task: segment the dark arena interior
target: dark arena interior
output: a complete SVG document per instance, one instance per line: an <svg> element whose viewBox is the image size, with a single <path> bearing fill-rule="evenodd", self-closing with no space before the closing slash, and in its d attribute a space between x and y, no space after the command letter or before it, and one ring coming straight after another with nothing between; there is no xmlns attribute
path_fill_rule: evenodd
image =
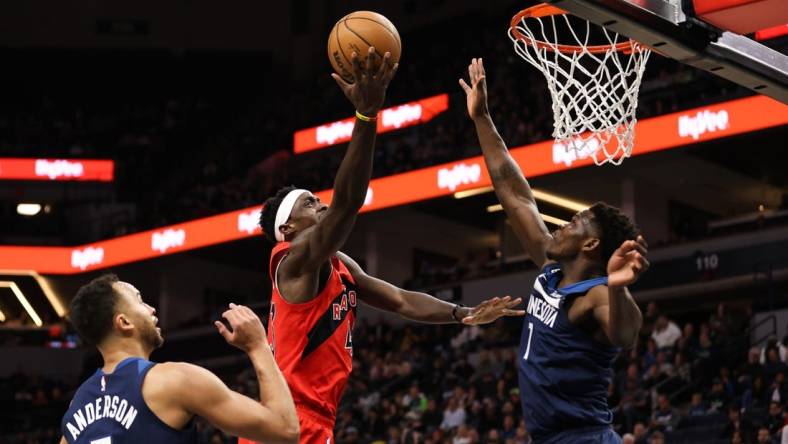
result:
<svg viewBox="0 0 788 444"><path fill-rule="evenodd" d="M654 48L639 85L633 153L620 164L595 165L587 151L574 151L553 139L554 106L545 76L518 56L507 33L513 15L536 1L404 0L377 2L354 0L131 2L19 0L0 2L0 196L0 444L138 442L120 435L100 439L77 437L66 413L80 385L105 365L101 354L76 331L68 309L81 286L109 272L134 285L155 315L165 341L148 359L196 364L215 374L232 390L261 403L259 378L245 353L227 343L214 326L231 303L250 307L267 329L274 314L271 257L274 244L259 226L261 205L285 185L310 190L325 203L336 202L351 185L368 188L351 233L336 244L368 274L448 308L442 318L418 319L401 310L370 307L370 297L350 290L346 361L353 366L334 413L333 437L307 441L303 422L300 442L415 444L537 444L546 441L527 410L535 395L522 382L531 345L529 318L544 320L549 307L528 296L544 274L514 219L523 208L507 207L505 179L487 168L459 78L467 79L472 58L483 58L490 116L531 187L546 236L559 236L597 201L615 206L636 224L648 244L648 270L627 285L642 319L630 343L604 340L618 347L610 363L604 423L618 441L581 441L639 443L788 443L788 269L788 105L778 97L788 89L788 66L777 60L766 87L740 84ZM388 17L401 38L401 59L376 119L350 104L332 75L325 41L338 19L364 9ZM345 181L334 188L344 158L351 163L353 125L378 128L368 185L365 169L345 170ZM456 314L478 315L481 302L506 295L524 300L516 309L527 312L462 326ZM788 52L787 18L769 29L738 34L750 44L783 56ZM238 437L198 414L189 424L199 444L236 444ZM321 288L347 268L333 255L316 288ZM304 325L277 323L276 340L307 334ZM577 389L570 373L566 384L543 388L555 398ZM300 415L300 397L287 368L279 361ZM76 427L86 437L91 426L112 420L103 415ZM742 8L760 3L782 10L777 1L735 1ZM349 305L335 305L333 323L342 322ZM546 372L562 372L546 358L535 365ZM712 20L695 0L695 21ZM555 305L560 318L580 304ZM131 429L145 427L149 404ZM724 35L716 21L702 35ZM315 230L340 210L330 206ZM599 346L581 327L572 332ZM270 341L277 362L286 353ZM116 316L113 335L126 334ZM597 325L590 313L579 323ZM574 0L553 2L569 9Z"/></svg>

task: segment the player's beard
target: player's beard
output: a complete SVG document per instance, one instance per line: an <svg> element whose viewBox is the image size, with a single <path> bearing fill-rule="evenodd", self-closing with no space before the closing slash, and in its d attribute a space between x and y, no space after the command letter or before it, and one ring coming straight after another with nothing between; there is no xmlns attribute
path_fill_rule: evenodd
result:
<svg viewBox="0 0 788 444"><path fill-rule="evenodd" d="M141 332L142 340L144 344L152 349L156 349L162 346L164 342L164 340L160 332L152 322Z"/></svg>

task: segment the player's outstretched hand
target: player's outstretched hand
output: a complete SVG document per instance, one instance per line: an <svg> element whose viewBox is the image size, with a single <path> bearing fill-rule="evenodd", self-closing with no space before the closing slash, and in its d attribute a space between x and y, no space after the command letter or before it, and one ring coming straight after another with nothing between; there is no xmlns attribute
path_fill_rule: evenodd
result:
<svg viewBox="0 0 788 444"><path fill-rule="evenodd" d="M354 51L351 56L351 62L354 79L354 83L349 83L336 73L331 74L345 95L351 102L359 113L369 117L376 116L383 104L387 87L398 69L398 63L390 64L391 53L386 52L379 67L375 68L373 62L377 55L374 47L370 47L363 66L358 54Z"/></svg>
<svg viewBox="0 0 788 444"><path fill-rule="evenodd" d="M514 309L522 303L522 298L512 300L511 296L506 296L502 298L497 297L484 301L472 309L468 315L462 319L462 323L468 325L474 325L491 323L503 316L525 316L525 310Z"/></svg>
<svg viewBox="0 0 788 444"><path fill-rule="evenodd" d="M474 119L488 115L486 80L485 71L482 60L474 58L468 68L470 85L462 78L458 81L466 94L469 116Z"/></svg>
<svg viewBox="0 0 788 444"><path fill-rule="evenodd" d="M219 332L228 343L248 353L262 346L268 347L265 330L258 316L249 308L245 306L229 303L230 309L223 313L222 317L226 319L230 325L231 329L229 329L220 321L215 321L215 325Z"/></svg>
<svg viewBox="0 0 788 444"><path fill-rule="evenodd" d="M626 241L614 252L609 261L607 266L608 280L608 286L613 287L627 286L635 283L642 273L648 269L650 264L646 258L647 250L648 246L643 236L638 236L636 240L630 240Z"/></svg>

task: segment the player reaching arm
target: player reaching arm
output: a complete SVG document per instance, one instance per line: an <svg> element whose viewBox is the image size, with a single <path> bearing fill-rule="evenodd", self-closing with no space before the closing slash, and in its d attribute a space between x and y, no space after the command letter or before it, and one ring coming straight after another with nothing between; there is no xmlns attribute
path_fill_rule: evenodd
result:
<svg viewBox="0 0 788 444"><path fill-rule="evenodd" d="M486 324L494 321L503 316L522 316L526 313L522 310L515 309L523 302L521 298L513 299L509 296L501 298L497 297L484 301L475 307L464 307L441 300L425 293L405 290L397 287L385 281L368 275L362 269L352 258L340 252L338 256L351 272L359 290L359 295L365 303L381 310L395 313L405 318L423 323L443 324L459 322L468 325Z"/></svg>
<svg viewBox="0 0 788 444"><path fill-rule="evenodd" d="M592 313L607 341L615 346L630 347L635 343L642 321L642 315L626 286L632 284L650 266L645 258L647 246L643 237L639 235L634 239L624 241L609 258L602 251L603 230L597 217L609 206L597 204L593 207L577 214L570 223L551 234L540 216L534 196L528 182L498 133L490 115L488 107L485 70L481 59L473 59L468 68L470 85L460 78L459 82L466 94L469 115L474 122L487 167L496 193L519 240L535 264L541 269L547 263L566 258L559 258L562 252L558 251L551 258L548 250L551 246L564 245L568 242L558 238L566 231L575 232L585 237L584 244L577 248L585 253L571 258L575 263L562 264L566 276L573 282L582 280L588 275L601 274L605 271L604 263L598 263L600 258L607 261L608 284L593 287L580 305Z"/></svg>
<svg viewBox="0 0 788 444"><path fill-rule="evenodd" d="M222 314L230 326L230 330L220 321L215 322L217 329L227 342L245 352L252 362L259 386L260 403L231 390L217 377L209 371L194 365L183 363L166 364L169 378L174 381L182 381L176 387L173 397L180 400L187 411L202 417L212 424L233 436L240 436L266 443L295 443L299 441L299 423L291 393L283 376L276 364L266 337L264 328L259 318L248 307L230 304L230 309Z"/></svg>
<svg viewBox="0 0 788 444"><path fill-rule="evenodd" d="M536 265L541 268L547 260L545 252L547 242L551 236L540 215L530 186L519 167L509 153L506 145L498 133L488 110L485 72L481 59L473 59L469 66L470 86L462 78L459 81L467 96L467 105L469 114L475 125L487 168L493 183L495 192L518 238Z"/></svg>
<svg viewBox="0 0 788 444"><path fill-rule="evenodd" d="M398 67L389 63L390 53L385 54L379 68L373 68L373 61L376 56L374 47L370 47L363 66L355 51L351 56L354 78L354 83L350 84L336 74L331 75L356 109L356 120L348 149L336 175L332 200L330 207L321 206L318 213L318 222L305 230L292 240L287 260L283 261L280 271L283 282L283 291L289 295L294 295L292 302L304 302L298 295L308 299L317 293L318 281L316 272L327 263L330 257L335 254L351 232L356 217L365 200L372 169L376 130L376 117L384 101L386 90ZM276 226L286 240L297 228L291 223ZM310 201L303 204L320 206L320 202Z"/></svg>

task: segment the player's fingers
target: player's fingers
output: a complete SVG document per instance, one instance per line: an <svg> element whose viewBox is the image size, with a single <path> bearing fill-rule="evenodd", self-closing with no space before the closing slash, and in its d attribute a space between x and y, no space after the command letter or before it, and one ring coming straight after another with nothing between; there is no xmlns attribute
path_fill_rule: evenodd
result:
<svg viewBox="0 0 788 444"><path fill-rule="evenodd" d="M472 67L474 79L474 83L476 83L476 79L478 79L479 75L478 66L478 62L476 58L472 59Z"/></svg>
<svg viewBox="0 0 788 444"><path fill-rule="evenodd" d="M485 76L485 70L483 64L483 60L484 59L480 58L478 60L478 67L479 73L481 76Z"/></svg>
<svg viewBox="0 0 788 444"><path fill-rule="evenodd" d="M372 46L370 46L366 57L365 64L365 71L368 76L374 75L373 70L373 61L376 56L375 48Z"/></svg>
<svg viewBox="0 0 788 444"><path fill-rule="evenodd" d="M526 312L524 311L526 310L512 310L508 309L510 310L505 310L504 313L507 316L524 316Z"/></svg>
<svg viewBox="0 0 788 444"><path fill-rule="evenodd" d="M399 64L397 63L396 62L386 74L386 81L385 79L386 86L392 80L398 70Z"/></svg>
<svg viewBox="0 0 788 444"><path fill-rule="evenodd" d="M225 327L223 323L219 321L215 321L214 324L216 327L220 335L226 339L228 341L232 339L232 335L230 331Z"/></svg>
<svg viewBox="0 0 788 444"><path fill-rule="evenodd" d="M384 55L381 63L376 74L377 78L381 79L385 79L390 68L390 61L391 53L387 51Z"/></svg>
<svg viewBox="0 0 788 444"><path fill-rule="evenodd" d="M362 80L363 76L360 60L357 53L354 51L351 55L351 63L355 82Z"/></svg>
<svg viewBox="0 0 788 444"><path fill-rule="evenodd" d="M349 83L342 78L342 77L335 73L332 73L331 76L336 82L343 91L350 87L350 83Z"/></svg>
<svg viewBox="0 0 788 444"><path fill-rule="evenodd" d="M462 319L462 323L466 325L473 325L474 323L474 316L468 316Z"/></svg>
<svg viewBox="0 0 788 444"><path fill-rule="evenodd" d="M508 306L509 308L513 308L521 304L522 304L522 298L517 298L509 303Z"/></svg>
<svg viewBox="0 0 788 444"><path fill-rule="evenodd" d="M634 241L628 240L623 242L621 246L619 248L619 252L620 250L621 254L626 254L635 249L636 242Z"/></svg>
<svg viewBox="0 0 788 444"><path fill-rule="evenodd" d="M459 83L462 88L465 92L466 94L471 92L471 88L463 79L459 79Z"/></svg>
<svg viewBox="0 0 788 444"><path fill-rule="evenodd" d="M240 320L238 314L235 310L231 309L226 311L222 314L222 317L225 318L233 329L234 330L237 325L238 325Z"/></svg>
<svg viewBox="0 0 788 444"><path fill-rule="evenodd" d="M241 313L248 319L252 320L259 317L257 317L257 316L251 308L242 305L240 308Z"/></svg>
<svg viewBox="0 0 788 444"><path fill-rule="evenodd" d="M638 235L636 241L643 246L643 247L648 248L648 244L645 239L642 235Z"/></svg>
<svg viewBox="0 0 788 444"><path fill-rule="evenodd" d="M476 80L474 84L474 87L479 88L479 89L484 88L484 82L486 79L486 78L483 74L476 79Z"/></svg>

